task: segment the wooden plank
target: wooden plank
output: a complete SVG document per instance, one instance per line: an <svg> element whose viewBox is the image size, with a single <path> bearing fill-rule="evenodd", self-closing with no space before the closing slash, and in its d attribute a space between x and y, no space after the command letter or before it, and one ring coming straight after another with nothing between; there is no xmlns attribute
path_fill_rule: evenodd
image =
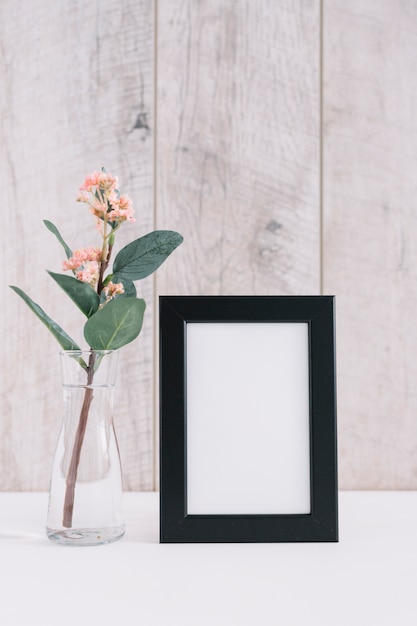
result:
<svg viewBox="0 0 417 626"><path fill-rule="evenodd" d="M245 0L229 3L217 0L207 3L188 1L177 3L161 0L158 5L157 223L183 232L185 240L174 261L160 271L156 280L159 293L206 294L317 294L320 288L319 194L319 2L285 0L252 2Z"/></svg>
<svg viewBox="0 0 417 626"><path fill-rule="evenodd" d="M338 0L324 3L324 212L323 271L325 292L336 293L338 314L338 370L340 481L342 489L415 489L417 485L417 395L415 385L416 375L417 334L414 330L417 304L417 222L416 189L417 153L417 86L416 63L417 35L417 4L411 0L401 0L395 3L385 0L352 1L348 3Z"/></svg>
<svg viewBox="0 0 417 626"><path fill-rule="evenodd" d="M284 0L194 2L190 0L179 3L160 0L158 5L157 116L157 185L156 194L157 222L160 227L176 229L184 235L184 242L170 263L159 270L156 280L156 294L312 294L320 291L319 147L319 41L320 23L319 2Z"/></svg>
<svg viewBox="0 0 417 626"><path fill-rule="evenodd" d="M2 292L1 320L4 331L4 351L1 371L0 490L38 490L48 488L50 466L60 423L61 399L57 352L58 344L6 286L15 283L32 295L68 332L81 340L81 317L44 272L45 268L61 271L62 251L41 223L45 217L57 224L70 244L75 247L97 243L93 220L75 200L79 186L86 174L103 166L119 176L121 188L132 197L137 214L137 224L122 228L116 246L121 245L153 229L153 0L105 0L99 3L74 3L70 1L36 0L22 5L6 0L0 5L1 67L1 103L2 121L0 151L3 198L2 203L3 244L0 249ZM148 314L142 338L122 351L115 419L124 469L125 487L129 489L153 489L153 329L152 282L151 278L140 285L140 292L148 302Z"/></svg>

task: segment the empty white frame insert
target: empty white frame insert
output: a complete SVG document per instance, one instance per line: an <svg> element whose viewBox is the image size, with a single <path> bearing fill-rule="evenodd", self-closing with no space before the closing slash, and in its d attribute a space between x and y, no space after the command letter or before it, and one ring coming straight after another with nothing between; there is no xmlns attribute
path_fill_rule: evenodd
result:
<svg viewBox="0 0 417 626"><path fill-rule="evenodd" d="M304 322L256 322L198 323L188 322L186 326L186 364L187 515L232 514L307 514L311 513L310 472L310 413L308 324Z"/></svg>

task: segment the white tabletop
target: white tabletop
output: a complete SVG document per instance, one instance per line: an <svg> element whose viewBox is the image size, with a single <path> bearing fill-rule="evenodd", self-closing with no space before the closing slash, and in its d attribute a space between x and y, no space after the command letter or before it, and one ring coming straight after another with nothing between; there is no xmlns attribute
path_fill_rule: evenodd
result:
<svg viewBox="0 0 417 626"><path fill-rule="evenodd" d="M127 532L121 541L104 546L76 548L58 546L50 542L44 533L47 494L0 494L0 625L5 626L123 626L127 625L156 626L340 626L415 626L417 622L417 492L341 492L340 497L340 543L305 544L159 544L158 493L125 493Z"/></svg>

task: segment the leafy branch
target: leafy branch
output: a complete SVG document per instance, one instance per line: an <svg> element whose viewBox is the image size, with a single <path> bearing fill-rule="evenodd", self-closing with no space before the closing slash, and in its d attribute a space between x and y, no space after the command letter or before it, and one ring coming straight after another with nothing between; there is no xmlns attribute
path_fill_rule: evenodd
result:
<svg viewBox="0 0 417 626"><path fill-rule="evenodd" d="M104 280L102 267L108 266L111 252L110 246L106 260L100 264L97 292L89 284L71 276L48 271L51 277L88 319L84 326L84 337L91 349L98 350L112 350L117 349L134 340L141 331L146 305L145 301L136 297L136 290L133 282L151 275L182 242L182 236L175 232L161 230L152 232L126 245L116 256L113 267L113 272ZM64 350L81 350L78 344L35 302L20 287L10 286L45 325ZM123 285L123 292L107 302L103 299L102 294L108 283L108 278ZM48 221L48 229L53 231L66 250L68 249L57 229L52 223Z"/></svg>

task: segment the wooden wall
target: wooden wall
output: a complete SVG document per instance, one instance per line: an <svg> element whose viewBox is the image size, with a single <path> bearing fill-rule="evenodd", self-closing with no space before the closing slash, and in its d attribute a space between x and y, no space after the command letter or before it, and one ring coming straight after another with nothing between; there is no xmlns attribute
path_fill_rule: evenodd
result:
<svg viewBox="0 0 417 626"><path fill-rule="evenodd" d="M398 489L415 489L417 485L417 334L416 329L417 281L417 79L416 68L417 30L417 4L411 0L392 1L388 0L354 0L348 3L338 0L325 3L324 24L324 66L323 239L322 243L324 290L338 294L339 396L340 416L340 471L342 484L351 487Z"/></svg>
<svg viewBox="0 0 417 626"><path fill-rule="evenodd" d="M47 490L50 465L59 426L61 405L57 352L54 340L6 285L18 284L76 338L82 321L43 270L61 271L62 250L42 224L42 218L56 222L71 246L90 245L95 230L75 196L85 174L103 166L119 176L122 190L133 197L138 222L121 230L118 246L157 227L179 230L186 240L156 275L137 285L148 305L146 322L140 339L122 350L116 421L127 490L157 489L157 294L337 294L339 468L341 488L413 489L417 487L417 393L415 389L417 334L414 330L417 268L417 160L415 51L417 47L417 4L411 0L322 0L183 0L105 0L98 2L31 0L23 5L10 0L0 3L0 95L1 109L0 174L2 185L1 314L5 350L0 367L0 490Z"/></svg>

